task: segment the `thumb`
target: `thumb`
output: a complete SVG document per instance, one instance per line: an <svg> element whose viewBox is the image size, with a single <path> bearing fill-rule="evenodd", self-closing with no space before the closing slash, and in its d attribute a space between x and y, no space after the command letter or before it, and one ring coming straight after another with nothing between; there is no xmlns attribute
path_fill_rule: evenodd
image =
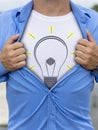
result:
<svg viewBox="0 0 98 130"><path fill-rule="evenodd" d="M91 33L87 30L86 31L88 40L92 42L96 43L96 42Z"/></svg>
<svg viewBox="0 0 98 130"><path fill-rule="evenodd" d="M13 43L19 38L19 34L15 34L17 35L12 35L8 40L6 43L7 44L12 44Z"/></svg>

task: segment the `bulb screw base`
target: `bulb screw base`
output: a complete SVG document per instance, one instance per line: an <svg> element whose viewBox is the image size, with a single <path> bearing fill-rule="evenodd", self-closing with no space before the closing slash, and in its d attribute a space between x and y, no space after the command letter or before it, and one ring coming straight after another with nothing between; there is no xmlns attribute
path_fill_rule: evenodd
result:
<svg viewBox="0 0 98 130"><path fill-rule="evenodd" d="M57 77L44 77L44 82L46 86L50 89L55 85L57 81Z"/></svg>

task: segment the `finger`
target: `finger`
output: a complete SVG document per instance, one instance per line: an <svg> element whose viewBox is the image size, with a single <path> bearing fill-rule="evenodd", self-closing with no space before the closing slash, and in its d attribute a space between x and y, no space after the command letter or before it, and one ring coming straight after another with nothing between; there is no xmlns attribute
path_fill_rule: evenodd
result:
<svg viewBox="0 0 98 130"><path fill-rule="evenodd" d="M18 56L22 54L26 54L24 53L26 52L24 48L20 48L12 52L15 53L12 55L17 56Z"/></svg>
<svg viewBox="0 0 98 130"><path fill-rule="evenodd" d="M5 47L9 50L15 50L20 48L24 48L23 43L19 42L14 43L16 44L11 44L9 47L9 45Z"/></svg>
<svg viewBox="0 0 98 130"><path fill-rule="evenodd" d="M11 61L13 57L14 58L22 54L26 54L24 53L26 52L24 48L18 48L20 49L12 50L6 53L8 54L6 54L7 56L6 55L7 59L11 59Z"/></svg>
<svg viewBox="0 0 98 130"><path fill-rule="evenodd" d="M75 53L77 58L78 57L84 60L87 58L85 54L84 56L84 53L80 51L76 51Z"/></svg>
<svg viewBox="0 0 98 130"><path fill-rule="evenodd" d="M13 71L21 68L25 66L26 65L26 61L22 61L20 62L19 62L15 64L13 64L13 65L8 67L7 69L10 71Z"/></svg>
<svg viewBox="0 0 98 130"><path fill-rule="evenodd" d="M79 64L81 65L85 65L85 60L80 57L75 57L75 61Z"/></svg>
<svg viewBox="0 0 98 130"><path fill-rule="evenodd" d="M78 42L78 44L83 46L87 47L89 43L88 44L88 40L84 39L80 39Z"/></svg>
<svg viewBox="0 0 98 130"><path fill-rule="evenodd" d="M23 43L19 42L15 42L17 43L11 45L10 49L12 50L16 50L24 48L25 50Z"/></svg>
<svg viewBox="0 0 98 130"><path fill-rule="evenodd" d="M11 36L7 42L5 43L7 44L11 44L15 42L19 37L19 34L17 34L12 36Z"/></svg>
<svg viewBox="0 0 98 130"><path fill-rule="evenodd" d="M13 59L13 62L16 63L23 61L27 60L26 59L26 55L24 54L22 54L18 56Z"/></svg>
<svg viewBox="0 0 98 130"><path fill-rule="evenodd" d="M80 44L77 44L76 49L77 50L84 52L86 52L86 47Z"/></svg>
<svg viewBox="0 0 98 130"><path fill-rule="evenodd" d="M16 68L14 69L18 69L25 66L26 65L26 61L20 61L22 62L18 62L16 65Z"/></svg>
<svg viewBox="0 0 98 130"><path fill-rule="evenodd" d="M15 42L17 43L11 45L11 49L14 50L21 48L24 48L23 43L19 42Z"/></svg>
<svg viewBox="0 0 98 130"><path fill-rule="evenodd" d="M96 43L96 42L93 37L91 33L87 30L86 31L89 42L90 40L92 43Z"/></svg>

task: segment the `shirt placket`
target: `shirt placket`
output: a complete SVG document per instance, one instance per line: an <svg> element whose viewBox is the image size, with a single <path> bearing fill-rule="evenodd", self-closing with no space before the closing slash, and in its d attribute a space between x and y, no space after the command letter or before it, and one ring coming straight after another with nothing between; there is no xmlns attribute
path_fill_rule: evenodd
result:
<svg viewBox="0 0 98 130"><path fill-rule="evenodd" d="M52 96L51 93L51 91L48 96L48 113L47 126L47 130L56 130L56 109L53 99L50 97Z"/></svg>

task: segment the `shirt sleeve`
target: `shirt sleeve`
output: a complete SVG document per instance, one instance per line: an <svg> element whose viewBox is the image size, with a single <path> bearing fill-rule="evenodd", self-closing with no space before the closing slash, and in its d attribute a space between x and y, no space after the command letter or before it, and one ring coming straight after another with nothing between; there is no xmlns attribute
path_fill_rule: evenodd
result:
<svg viewBox="0 0 98 130"><path fill-rule="evenodd" d="M95 39L97 46L98 44L98 13L93 10L90 10L89 14L90 12L90 19L87 26L89 26L87 28L89 32L90 30L90 32L93 36L94 40ZM98 82L98 71L94 70L93 69L92 73L94 77L96 82Z"/></svg>
<svg viewBox="0 0 98 130"><path fill-rule="evenodd" d="M2 13L0 15L0 53L2 49L4 46L5 41L6 43L6 32L4 28L6 28L6 21L5 23L6 19L5 21L6 16ZM3 65L1 61L0 62L0 82L6 81L7 79L7 75L8 71Z"/></svg>
<svg viewBox="0 0 98 130"><path fill-rule="evenodd" d="M8 70L4 67L2 63L0 61L0 82L3 82L7 80L7 76Z"/></svg>

